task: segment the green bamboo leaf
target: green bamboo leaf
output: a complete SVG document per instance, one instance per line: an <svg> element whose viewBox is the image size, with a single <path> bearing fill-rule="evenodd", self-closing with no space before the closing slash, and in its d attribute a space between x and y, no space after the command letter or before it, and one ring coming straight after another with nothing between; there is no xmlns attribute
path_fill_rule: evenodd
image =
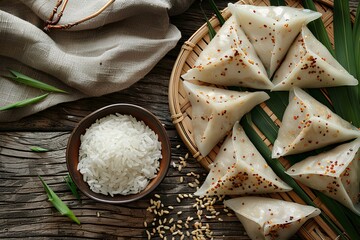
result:
<svg viewBox="0 0 360 240"><path fill-rule="evenodd" d="M36 97L23 100L19 101L18 102L3 106L4 107L0 107L0 111L13 109L14 108L18 108L26 106L31 104L36 103L42 100L48 96L49 94L47 93Z"/></svg>
<svg viewBox="0 0 360 240"><path fill-rule="evenodd" d="M351 239L360 239L360 236L356 229L359 229L360 225L357 226L357 227L353 225L352 221L349 219L353 219L353 218L349 218L347 217L345 207L341 205L341 204L330 198L318 191L316 191L316 195L318 196L322 203L324 203L328 208L333 210L332 213L335 217L342 225L345 231L350 238ZM358 216L353 213L354 220Z"/></svg>
<svg viewBox="0 0 360 240"><path fill-rule="evenodd" d="M351 24L349 4L349 1L335 0L334 3L334 31L335 53L336 57L340 64L346 69L354 76L356 75L356 69L355 62L354 49L353 34Z"/></svg>
<svg viewBox="0 0 360 240"><path fill-rule="evenodd" d="M323 22L321 19L316 19L308 24L308 27L317 39L330 51L332 55L334 55L334 51L332 46L330 40ZM302 3L304 7L305 8L310 9L314 11L317 11L313 0L303 0Z"/></svg>
<svg viewBox="0 0 360 240"><path fill-rule="evenodd" d="M213 27L207 17L201 5L202 1L200 1L199 5L203 15L206 21L209 33L210 40L211 40L215 37L216 33L215 29Z"/></svg>
<svg viewBox="0 0 360 240"><path fill-rule="evenodd" d="M214 1L215 0L209 0L210 5L213 10L215 13L218 19L221 26L225 23L225 20L219 10Z"/></svg>
<svg viewBox="0 0 360 240"><path fill-rule="evenodd" d="M280 92L274 91L276 92L271 92L269 93L270 99L266 101L266 104L270 109L277 117L278 119L282 119L283 117L284 112L287 106L289 101L288 102L289 96L289 92Z"/></svg>
<svg viewBox="0 0 360 240"><path fill-rule="evenodd" d="M360 77L360 57L359 59L360 53L360 3L357 8L357 9L354 26L353 29L353 35L354 41L353 39L354 45L354 50L355 56L359 56L355 58L356 64L357 74L357 78L359 81ZM360 84L359 83L358 88L360 88Z"/></svg>
<svg viewBox="0 0 360 240"><path fill-rule="evenodd" d="M307 91L310 95L323 104L329 108L330 110L335 111L331 102L330 103L327 97L326 99L325 93L324 93L319 89L307 89Z"/></svg>
<svg viewBox="0 0 360 240"><path fill-rule="evenodd" d="M345 106L359 106L358 96L356 87L337 87L335 88L329 88L328 92L336 113L348 121L352 122L355 126L360 127L360 111L358 111L354 108L344 107ZM320 42L324 44L333 55L335 53L331 44L327 33L323 23L320 18L308 24L310 29ZM335 16L339 17L348 15L344 9L345 5L339 4L334 9L334 25L337 24L342 25L344 21L350 21L347 19L343 19L335 20ZM311 0L303 0L303 7L316 11L315 3ZM335 35L335 43L337 38L341 38L343 37L339 32L337 37ZM337 52L341 51L341 47L336 46L336 50ZM342 31L342 29L338 29L339 27L334 26L334 30ZM348 1L344 1L338 0L342 3L348 5Z"/></svg>
<svg viewBox="0 0 360 240"><path fill-rule="evenodd" d="M334 36L335 44L336 58L343 66L346 69L355 76L357 71L356 69L354 52L353 33L351 28L351 24L348 1L335 0L334 5ZM359 86L344 87L329 88L328 92L336 113L359 128L360 126L360 111L355 106L359 106Z"/></svg>
<svg viewBox="0 0 360 240"><path fill-rule="evenodd" d="M44 188L48 196L48 199L53 205L60 213L61 215L65 215L78 224L80 224L80 222L74 214L67 206L53 191L44 181L41 176L38 176L43 185Z"/></svg>
<svg viewBox="0 0 360 240"><path fill-rule="evenodd" d="M42 82L25 75L19 72L12 70L9 69L9 71L14 75L12 76L8 76L8 78L9 78L23 84L36 88L44 90L51 92L64 93L68 93L65 91L60 89Z"/></svg>
<svg viewBox="0 0 360 240"><path fill-rule="evenodd" d="M36 146L31 146L30 149L31 151L38 152L48 152L49 150L48 149Z"/></svg>
<svg viewBox="0 0 360 240"><path fill-rule="evenodd" d="M255 106L251 112L251 115L254 123L257 127L261 127L261 129L260 129L270 142L272 143L276 140L279 128L268 115L260 106Z"/></svg>
<svg viewBox="0 0 360 240"><path fill-rule="evenodd" d="M342 206L342 212L343 210L346 214L349 220L350 219L351 219L351 223L352 222L354 226L357 231L357 232L360 236L360 216L355 214L349 209L345 207L340 204L341 208Z"/></svg>
<svg viewBox="0 0 360 240"><path fill-rule="evenodd" d="M270 0L270 4L273 6L285 6L285 1L283 0Z"/></svg>
<svg viewBox="0 0 360 240"><path fill-rule="evenodd" d="M68 172L67 176L64 177L64 179L67 185L71 191L74 196L80 201L81 201L81 199L78 191L77 188L76 184L74 183L69 173Z"/></svg>

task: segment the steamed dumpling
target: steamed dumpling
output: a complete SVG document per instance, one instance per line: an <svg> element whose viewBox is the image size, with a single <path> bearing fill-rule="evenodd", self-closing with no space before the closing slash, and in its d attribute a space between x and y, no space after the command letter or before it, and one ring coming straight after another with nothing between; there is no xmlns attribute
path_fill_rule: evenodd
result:
<svg viewBox="0 0 360 240"><path fill-rule="evenodd" d="M256 194L265 193L290 191L292 188L280 179L267 164L265 160L248 138L242 128L237 121L233 128L232 134L229 135L221 147L219 152L216 157L215 161L210 166L210 171L205 181L199 190L194 194L200 196L223 195Z"/></svg>
<svg viewBox="0 0 360 240"><path fill-rule="evenodd" d="M284 61L280 67L275 73L273 82L275 86L272 90L276 91L281 90L290 90L294 85L302 88L314 88L329 87L347 85L357 85L358 81L351 75L338 63L327 49L314 36L307 27L303 27L302 31L291 47Z"/></svg>
<svg viewBox="0 0 360 240"><path fill-rule="evenodd" d="M192 123L194 139L199 151L202 156L206 156L218 142L224 138L227 133L231 130L235 122L239 120L246 113L250 111L253 107L270 98L266 92L240 92L198 85L185 81L183 83L188 98L192 106Z"/></svg>
<svg viewBox="0 0 360 240"><path fill-rule="evenodd" d="M309 157L302 161L297 163L287 170L287 173L291 176L309 187L320 191L332 198L338 201L359 215L360 215L360 150L360 139L356 139L356 140L339 146L327 152L322 153L318 155Z"/></svg>
<svg viewBox="0 0 360 240"><path fill-rule="evenodd" d="M205 82L227 86L239 86L260 89L271 89L273 86L272 82L268 79L265 68L257 56L253 47L242 30L236 22L235 17L230 17L221 28L205 49L201 52L192 69L182 76L183 79L188 80L199 80Z"/></svg>
<svg viewBox="0 0 360 240"><path fill-rule="evenodd" d="M312 97L303 90L295 87L290 93L289 98L289 104L286 109L282 120L282 124L280 128L272 150L272 157L275 158L282 156L304 152L316 149L332 144L342 142L353 139L360 136L360 131L349 123L338 116L325 106Z"/></svg>
<svg viewBox="0 0 360 240"><path fill-rule="evenodd" d="M274 240L279 239L283 240L288 239L297 232L300 227L309 219L318 215L322 212L317 208L296 203L275 199L260 197L240 197L225 201L224 204L233 210L243 225L249 237L253 240Z"/></svg>
<svg viewBox="0 0 360 240"><path fill-rule="evenodd" d="M305 9L300 9L288 7L271 7L234 4L229 3L229 8L231 12L236 18L240 26L248 37L250 41L254 46L257 53L268 72L270 77L271 77L283 59L292 43L301 30L302 26L322 16L320 13Z"/></svg>

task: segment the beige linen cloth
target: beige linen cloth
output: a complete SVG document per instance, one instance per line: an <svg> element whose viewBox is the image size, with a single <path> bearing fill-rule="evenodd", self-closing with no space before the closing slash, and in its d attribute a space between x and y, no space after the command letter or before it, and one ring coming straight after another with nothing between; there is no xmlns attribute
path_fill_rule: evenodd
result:
<svg viewBox="0 0 360 240"><path fill-rule="evenodd" d="M0 1L0 106L41 95L44 91L18 84L1 76L9 74L7 69L12 69L65 90L70 94L51 93L45 100L35 104L12 110L0 111L0 122L13 121L60 103L74 100L90 96L98 96L122 90L128 87L145 76L166 53L175 46L181 35L178 29L169 23L169 15L179 14L188 8L193 0L116 0L98 16L86 22L80 24L68 30L52 30L46 34L43 30L44 21L48 19L56 4L57 0L24 0L20 1ZM69 0L59 24L73 23L97 11L106 4L108 0Z"/></svg>

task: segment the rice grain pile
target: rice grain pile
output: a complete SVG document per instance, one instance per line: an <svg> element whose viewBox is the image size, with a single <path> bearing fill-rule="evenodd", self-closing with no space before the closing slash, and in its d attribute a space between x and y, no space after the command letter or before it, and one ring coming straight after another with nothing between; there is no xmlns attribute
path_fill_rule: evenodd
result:
<svg viewBox="0 0 360 240"><path fill-rule="evenodd" d="M92 191L106 195L123 194L121 195L135 194L141 191L147 186L151 179L155 177L160 165L159 159L161 159L161 142L158 141L158 136L147 126L142 121L138 121L133 117L128 115L114 114L99 119L86 130L85 134L80 137L81 143L79 151L79 159L78 170L83 174L83 178L89 185Z"/></svg>

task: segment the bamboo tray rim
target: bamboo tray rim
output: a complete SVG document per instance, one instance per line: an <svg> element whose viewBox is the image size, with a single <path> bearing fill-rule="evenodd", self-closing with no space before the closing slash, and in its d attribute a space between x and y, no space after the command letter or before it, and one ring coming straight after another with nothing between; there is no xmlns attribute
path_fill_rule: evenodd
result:
<svg viewBox="0 0 360 240"><path fill-rule="evenodd" d="M185 94L181 94L180 90L182 81L181 76L185 71L191 67L187 62L189 58L194 57L193 52L202 50L199 46L199 42L207 45L210 40L208 34L208 29L205 22L190 38L183 43L181 50L174 65L170 78L168 95L169 101L169 107L172 121L180 137L196 160L205 168L209 171L209 166L213 161L220 146L221 142L205 157L201 156L192 138L189 123L190 114L188 109L192 106L187 99ZM330 227L326 225L324 221L318 216L318 217L308 221L300 228L299 233L303 239L314 239L318 240L327 239L335 239L339 237ZM332 23L332 15L333 1L329 0L315 0L314 2L319 12L323 11L322 21L328 25ZM309 188L302 186L305 191L312 199L314 203L342 229L341 225L321 201ZM276 199L280 195L282 199L305 204L302 200L293 196L288 197L286 193L269 194ZM214 29L218 29L220 24L215 16L209 20ZM253 5L270 5L268 0L253 0ZM224 10L220 11L223 17L228 20L231 14L227 7ZM301 1L291 0L286 1L296 7L302 7ZM238 3L244 3L245 1L240 0ZM332 39L333 37L330 33L329 37ZM353 12L351 17L355 18ZM198 56L199 52L194 54ZM327 236L323 236L324 232ZM327 29L329 35L329 30Z"/></svg>

